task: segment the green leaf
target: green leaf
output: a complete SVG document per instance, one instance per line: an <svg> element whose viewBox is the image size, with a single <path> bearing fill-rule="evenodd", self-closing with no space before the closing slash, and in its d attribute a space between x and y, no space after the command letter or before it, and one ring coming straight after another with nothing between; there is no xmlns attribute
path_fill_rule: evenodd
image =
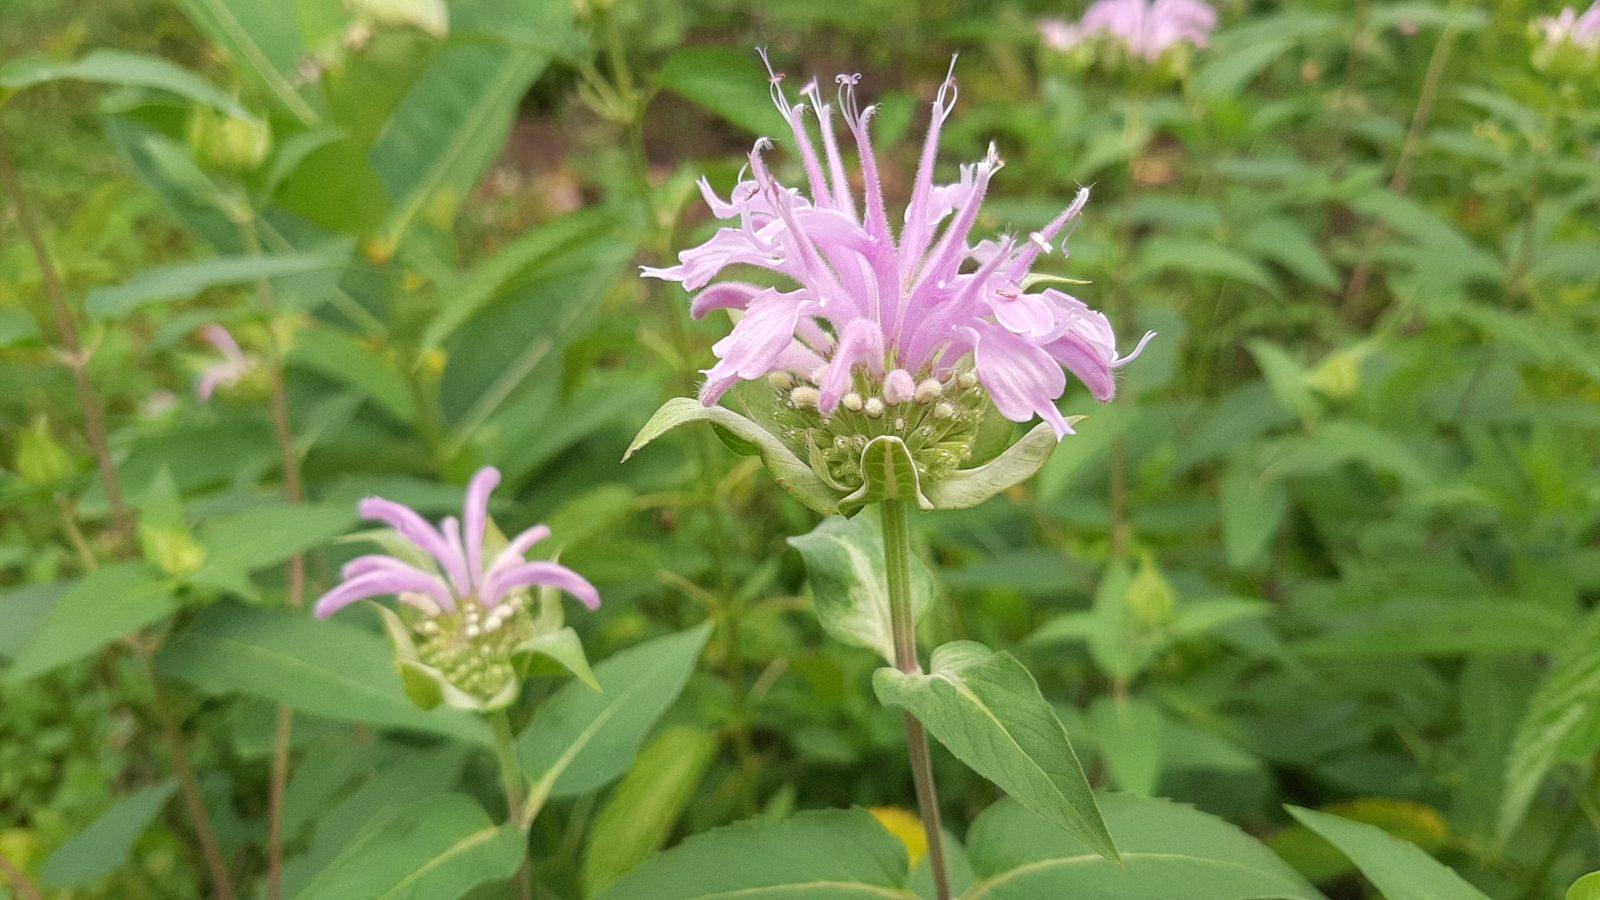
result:
<svg viewBox="0 0 1600 900"><path fill-rule="evenodd" d="M513 657L530 656L542 657L556 664L598 693L601 688L587 660L584 648L578 635L571 627L564 627L557 630L530 638L512 651Z"/></svg>
<svg viewBox="0 0 1600 900"><path fill-rule="evenodd" d="M150 304L189 299L206 290L253 283L259 280L342 269L349 261L349 245L342 242L324 252L269 256L252 255L221 257L144 271L121 285L92 289L85 302L88 312L96 318L111 319L122 317Z"/></svg>
<svg viewBox="0 0 1600 900"><path fill-rule="evenodd" d="M751 51L707 47L692 47L678 50L669 57L658 73L657 80L661 87L712 112L752 135L764 136L788 132L781 116L773 105L759 58Z"/></svg>
<svg viewBox="0 0 1600 900"><path fill-rule="evenodd" d="M15 684L88 656L112 642L125 637L176 612L178 604L168 580L152 566L138 561L110 565L89 573L60 596L16 658L7 676Z"/></svg>
<svg viewBox="0 0 1600 900"><path fill-rule="evenodd" d="M1484 598L1459 598L1446 602L1428 599L1394 601L1346 615L1324 633L1293 643L1290 648L1302 658L1353 659L1416 656L1447 656L1478 653L1543 652L1558 646L1569 633L1572 623L1568 614L1537 603Z"/></svg>
<svg viewBox="0 0 1600 900"><path fill-rule="evenodd" d="M216 88L202 78L161 58L117 50L101 49L91 52L79 59L68 62L40 59L17 60L0 68L0 88L17 91L39 84L61 80L85 81L114 86L138 87L168 92L241 118L254 117L234 99Z"/></svg>
<svg viewBox="0 0 1600 900"><path fill-rule="evenodd" d="M1032 675L1009 653L994 653L976 642L958 641L940 647L932 654L931 673L905 673L893 668L880 668L874 673L873 685L881 703L911 712L955 756L1021 802L1114 861L1118 855L1066 732L1049 703L1043 698Z"/></svg>
<svg viewBox="0 0 1600 900"><path fill-rule="evenodd" d="M1565 900L1600 900L1600 870L1581 877L1570 886L1565 896Z"/></svg>
<svg viewBox="0 0 1600 900"><path fill-rule="evenodd" d="M1287 806L1288 811L1299 821L1342 851L1388 900L1487 900L1486 896L1455 873L1420 849L1374 826L1303 808Z"/></svg>
<svg viewBox="0 0 1600 900"><path fill-rule="evenodd" d="M0 630L0 661L13 661L26 646L61 596L73 587L75 582L65 581L23 586L7 591L0 600L0 614L5 617L6 627Z"/></svg>
<svg viewBox="0 0 1600 900"><path fill-rule="evenodd" d="M604 785L628 770L646 733L676 699L687 680L711 630L709 624L653 640L613 655L595 667L594 674L602 692L598 693L582 683L567 683L543 704L517 742L518 760L535 784L529 802L537 806L546 797L572 796Z"/></svg>
<svg viewBox="0 0 1600 900"><path fill-rule="evenodd" d="M321 545L345 532L357 519L352 504L303 505L282 503L265 506L206 522L199 530L199 539L206 552L205 564L192 576L194 581L238 589L241 580L248 589L247 574L284 562L296 554ZM247 595L255 593L252 589L243 592Z"/></svg>
<svg viewBox="0 0 1600 900"><path fill-rule="evenodd" d="M917 896L906 889L907 858L904 846L863 809L805 811L779 823L756 820L728 825L688 838L682 844L643 863L602 895L600 900L696 900L716 897L781 900L797 898L902 898L912 900Z"/></svg>
<svg viewBox="0 0 1600 900"><path fill-rule="evenodd" d="M1496 831L1497 841L1503 845L1514 833L1551 768L1562 760L1589 757L1600 732L1600 612L1595 613L1573 634L1551 668L1550 673L1532 697L1515 732L1505 766L1505 782Z"/></svg>
<svg viewBox="0 0 1600 900"><path fill-rule="evenodd" d="M1254 286L1268 293L1278 293L1278 286L1271 273L1252 260L1218 243L1206 239L1170 236L1157 236L1145 242L1140 259L1140 266L1148 272L1177 271L1199 276L1220 276Z"/></svg>
<svg viewBox="0 0 1600 900"><path fill-rule="evenodd" d="M192 21L229 55L240 69L254 76L283 107L307 126L316 125L319 115L294 87L297 66L305 54L296 15L285 15L280 7L251 0L179 0Z"/></svg>
<svg viewBox="0 0 1600 900"><path fill-rule="evenodd" d="M839 512L849 515L867 505L874 505L890 499L914 503L921 510L930 510L934 506L922 493L919 474L914 460L904 442L897 436L883 435L870 439L862 451L860 463L865 482L857 489L839 500Z"/></svg>
<svg viewBox="0 0 1600 900"><path fill-rule="evenodd" d="M1074 836L1011 800L1002 800L979 815L968 835L968 853L979 881L963 896L963 900L1034 900L1038 898L1092 897L1096 900L1144 900L1181 897L1185 900L1239 900L1268 897L1286 900L1320 900L1323 896L1283 861L1253 839L1221 819L1169 801L1122 794L1100 794L1099 802L1124 864L1119 868Z"/></svg>
<svg viewBox="0 0 1600 900"><path fill-rule="evenodd" d="M378 635L332 621L318 622L306 611L271 611L227 602L206 610L185 630L167 643L157 660L160 672L211 694L239 694L258 697L304 712L336 719L439 734L487 746L493 743L488 729L478 718L452 709L425 712L414 707L404 694L387 641Z"/></svg>
<svg viewBox="0 0 1600 900"><path fill-rule="evenodd" d="M1108 697L1097 698L1089 712L1088 722L1099 750L1099 758L1117 787L1130 793L1148 796L1154 793L1162 771L1162 734L1166 730L1164 720L1157 708L1147 701L1135 698L1118 701Z"/></svg>
<svg viewBox="0 0 1600 900"><path fill-rule="evenodd" d="M471 42L448 45L432 59L389 118L370 151L372 164L394 205L377 241L388 250L396 246L422 207L444 191L452 209L463 199L503 147L518 103L549 62L549 57L532 49L488 43Z"/></svg>
<svg viewBox="0 0 1600 900"><path fill-rule="evenodd" d="M829 635L844 644L875 650L884 660L893 663L894 655L881 528L877 510L866 510L851 519L830 516L808 534L789 538L788 543L799 551L805 563L816 615ZM913 553L911 567L911 612L915 622L930 605L935 591L934 578L920 558Z"/></svg>
<svg viewBox="0 0 1600 900"><path fill-rule="evenodd" d="M1236 568L1243 568L1255 562L1266 550L1288 508L1288 493L1280 482L1268 479L1236 463L1225 475L1220 486L1224 547L1228 564Z"/></svg>
<svg viewBox="0 0 1600 900"><path fill-rule="evenodd" d="M169 781L137 791L118 800L85 829L62 843L45 861L39 873L39 882L43 887L63 889L81 886L111 873L126 863L135 844L177 789L176 780Z"/></svg>
<svg viewBox="0 0 1600 900"><path fill-rule="evenodd" d="M330 328L311 328L298 333L287 362L292 366L317 372L327 377L355 388L400 422L411 422L415 415L416 404L410 385L394 361L348 333Z"/></svg>
<svg viewBox="0 0 1600 900"><path fill-rule="evenodd" d="M496 826L476 802L462 794L445 794L404 806L367 827L296 896L300 900L345 900L356 897L455 900L480 885L509 879L523 862L526 838L515 825Z"/></svg>
<svg viewBox="0 0 1600 900"><path fill-rule="evenodd" d="M1029 479L1043 467L1060 443L1049 424L1041 422L997 457L975 468L955 471L927 487L926 493L933 506L940 509L963 509L976 506L998 494ZM1069 425L1074 425L1085 417L1073 416L1068 418Z"/></svg>
<svg viewBox="0 0 1600 900"><path fill-rule="evenodd" d="M785 446L778 438L747 418L721 406L706 407L696 399L681 397L669 400L663 404L639 432L623 457L624 462L640 449L665 433L688 422L705 421L727 430L758 448L763 463L778 485L810 508L824 515L838 514L842 493L830 487L803 461Z"/></svg>
<svg viewBox="0 0 1600 900"><path fill-rule="evenodd" d="M583 865L583 882L587 896L594 896L636 867L667 840L716 753L717 741L713 733L701 728L682 726L665 730L642 751L634 765L602 807L589 834Z"/></svg>

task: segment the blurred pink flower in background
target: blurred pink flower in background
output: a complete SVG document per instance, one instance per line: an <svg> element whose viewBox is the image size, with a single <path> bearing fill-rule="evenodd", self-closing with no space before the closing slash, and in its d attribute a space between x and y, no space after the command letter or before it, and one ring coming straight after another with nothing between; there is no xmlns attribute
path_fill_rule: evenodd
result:
<svg viewBox="0 0 1600 900"><path fill-rule="evenodd" d="M1581 16L1571 7L1564 8L1555 16L1547 16L1536 19L1533 24L1547 46L1553 47L1567 42L1586 50L1600 50L1600 0L1596 0Z"/></svg>
<svg viewBox="0 0 1600 900"><path fill-rule="evenodd" d="M1089 7L1080 21L1074 24L1062 19L1046 19L1037 24L1045 46L1062 51L1071 50L1083 42L1104 36L1113 37L1133 55L1148 61L1155 61L1169 48L1185 42L1199 48L1207 46L1211 32L1217 27L1217 17L1213 8L1200 0L1099 0Z"/></svg>
<svg viewBox="0 0 1600 900"><path fill-rule="evenodd" d="M1086 188L1045 228L1020 241L1010 237L973 242L972 231L991 178L1003 165L992 145L985 160L961 167L958 181L937 186L933 180L940 131L957 98L953 70L938 91L911 194L898 235L892 232L868 127L875 108L858 106L855 75L838 76L838 106L858 151L862 196L858 204L835 133L831 105L823 102L815 80L802 89L821 135L820 158L805 123L806 104L791 104L770 66L772 99L790 126L808 183L810 196L778 183L761 155L772 143L763 137L749 154L749 178L741 177L728 200L717 197L703 178L700 189L716 218L732 221L703 244L680 253L678 266L643 269L643 275L678 282L696 294L690 307L696 318L719 308L742 312L731 332L712 347L717 359L699 396L709 407L737 382L787 372L810 384L802 389L824 417L832 416L861 370L890 399L898 399L926 380L949 382L971 369L1002 416L1021 423L1041 416L1061 438L1071 429L1054 404L1067 388L1063 367L1087 385L1098 400L1108 401L1115 391L1113 372L1140 352L1119 358L1110 321L1077 299L1053 288L1029 293L1028 273L1037 257L1065 238L1089 198ZM793 284L786 288L714 279L732 267L754 267Z"/></svg>
<svg viewBox="0 0 1600 900"><path fill-rule="evenodd" d="M201 338L219 352L221 358L203 369L196 387L196 393L201 402L209 401L218 388L233 386L242 380L250 369L250 363L231 334L222 325L210 324L201 329Z"/></svg>

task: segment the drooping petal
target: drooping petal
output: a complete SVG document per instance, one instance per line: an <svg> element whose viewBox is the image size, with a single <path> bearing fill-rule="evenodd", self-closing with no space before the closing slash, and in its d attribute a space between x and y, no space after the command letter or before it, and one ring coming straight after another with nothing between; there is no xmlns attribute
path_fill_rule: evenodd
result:
<svg viewBox="0 0 1600 900"><path fill-rule="evenodd" d="M750 380L761 377L774 370L781 355L793 344L802 301L797 293L786 294L769 289L750 302L748 309L729 334L712 346L719 362L706 372L707 380L700 394L701 402L708 406L714 405L723 393L737 380Z"/></svg>
<svg viewBox="0 0 1600 900"><path fill-rule="evenodd" d="M420 515L408 507L380 498L373 497L362 500L357 509L362 518L381 522L387 525L415 547L432 557L439 563L441 570L449 574L454 563L453 556L443 536Z"/></svg>
<svg viewBox="0 0 1600 900"><path fill-rule="evenodd" d="M532 562L496 571L490 584L485 587L484 604L491 608L498 605L509 591L519 588L538 585L557 588L575 597L592 611L599 608L600 600L597 590L588 581L564 566L549 562Z"/></svg>
<svg viewBox="0 0 1600 900"><path fill-rule="evenodd" d="M432 597L447 609L453 609L453 601L448 591L439 590L443 587L437 580L418 572L392 571L375 571L344 581L318 599L314 606L315 617L324 619L353 602L370 597L414 592Z"/></svg>
<svg viewBox="0 0 1600 900"><path fill-rule="evenodd" d="M840 338L821 381L818 407L824 416L833 414L844 394L849 390L851 372L858 363L865 363L875 375L882 375L884 354L884 337L876 322L868 319L858 319L849 323Z"/></svg>
<svg viewBox="0 0 1600 900"><path fill-rule="evenodd" d="M753 298L766 289L756 285L737 282L724 282L708 286L691 300L690 312L693 318L698 319L712 311L722 309L745 309Z"/></svg>
<svg viewBox="0 0 1600 900"><path fill-rule="evenodd" d="M490 495L501 480L501 473L493 467L483 467L472 479L466 492L463 505L463 517L467 572L472 585L477 586L481 583L483 568L483 545L488 519L488 506Z"/></svg>
<svg viewBox="0 0 1600 900"><path fill-rule="evenodd" d="M1066 379L1059 364L1041 347L998 326L984 325L971 330L974 344L974 367L979 379L1001 414L1012 421L1027 422L1037 415L1052 426L1059 440L1072 431L1055 406L1055 401L1065 391Z"/></svg>

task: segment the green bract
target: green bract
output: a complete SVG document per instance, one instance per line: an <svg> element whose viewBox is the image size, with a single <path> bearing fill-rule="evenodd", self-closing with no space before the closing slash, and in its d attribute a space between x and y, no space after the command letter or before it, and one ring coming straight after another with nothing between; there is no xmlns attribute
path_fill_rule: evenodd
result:
<svg viewBox="0 0 1600 900"><path fill-rule="evenodd" d="M1029 478L1041 468L1058 442L1048 424L1040 423L992 459L971 468L954 468L971 457L981 413L977 406L965 406L947 418L961 421L971 432L953 437L943 432L917 435L923 425L946 420L936 417L941 404L954 406L957 401L941 400L919 405L911 400L872 418L866 415L867 401L858 415L845 404L832 418L824 420L801 396L799 404L787 399L763 423L722 406L706 407L693 398L675 398L664 403L640 431L624 456L624 461L663 434L687 422L705 421L717 426L726 444L743 455L758 456L780 486L815 512L850 515L866 505L889 499L909 501L924 510L969 508ZM799 442L809 458L803 459L792 446ZM970 397L958 397L960 404L974 404Z"/></svg>

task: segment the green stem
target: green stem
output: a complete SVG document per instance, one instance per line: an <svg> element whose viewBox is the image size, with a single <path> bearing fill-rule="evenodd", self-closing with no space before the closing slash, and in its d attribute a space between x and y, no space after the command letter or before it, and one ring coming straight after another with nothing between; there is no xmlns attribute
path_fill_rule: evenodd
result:
<svg viewBox="0 0 1600 900"><path fill-rule="evenodd" d="M1558 826L1548 847L1528 879L1522 900L1533 900L1543 893L1545 880L1583 817L1584 803L1600 784L1600 753L1591 762L1590 772L1580 791L1574 799L1573 805Z"/></svg>
<svg viewBox="0 0 1600 900"><path fill-rule="evenodd" d="M915 629L910 600L910 536L906 508L901 500L886 500L881 503L881 516L892 633L896 667L908 675L922 672L915 645ZM948 900L951 896L942 845L940 815L927 738L921 722L909 713L903 713L903 721L907 739L908 753L921 820L926 835L929 866L933 877L937 900Z"/></svg>
<svg viewBox="0 0 1600 900"><path fill-rule="evenodd" d="M508 714L502 711L488 717L495 741L494 747L507 806L507 821L515 823L524 835L523 861L515 877L518 900L532 900L532 889L531 873L526 855L526 837L531 823L530 806L526 801L525 784L515 752L515 740Z"/></svg>

